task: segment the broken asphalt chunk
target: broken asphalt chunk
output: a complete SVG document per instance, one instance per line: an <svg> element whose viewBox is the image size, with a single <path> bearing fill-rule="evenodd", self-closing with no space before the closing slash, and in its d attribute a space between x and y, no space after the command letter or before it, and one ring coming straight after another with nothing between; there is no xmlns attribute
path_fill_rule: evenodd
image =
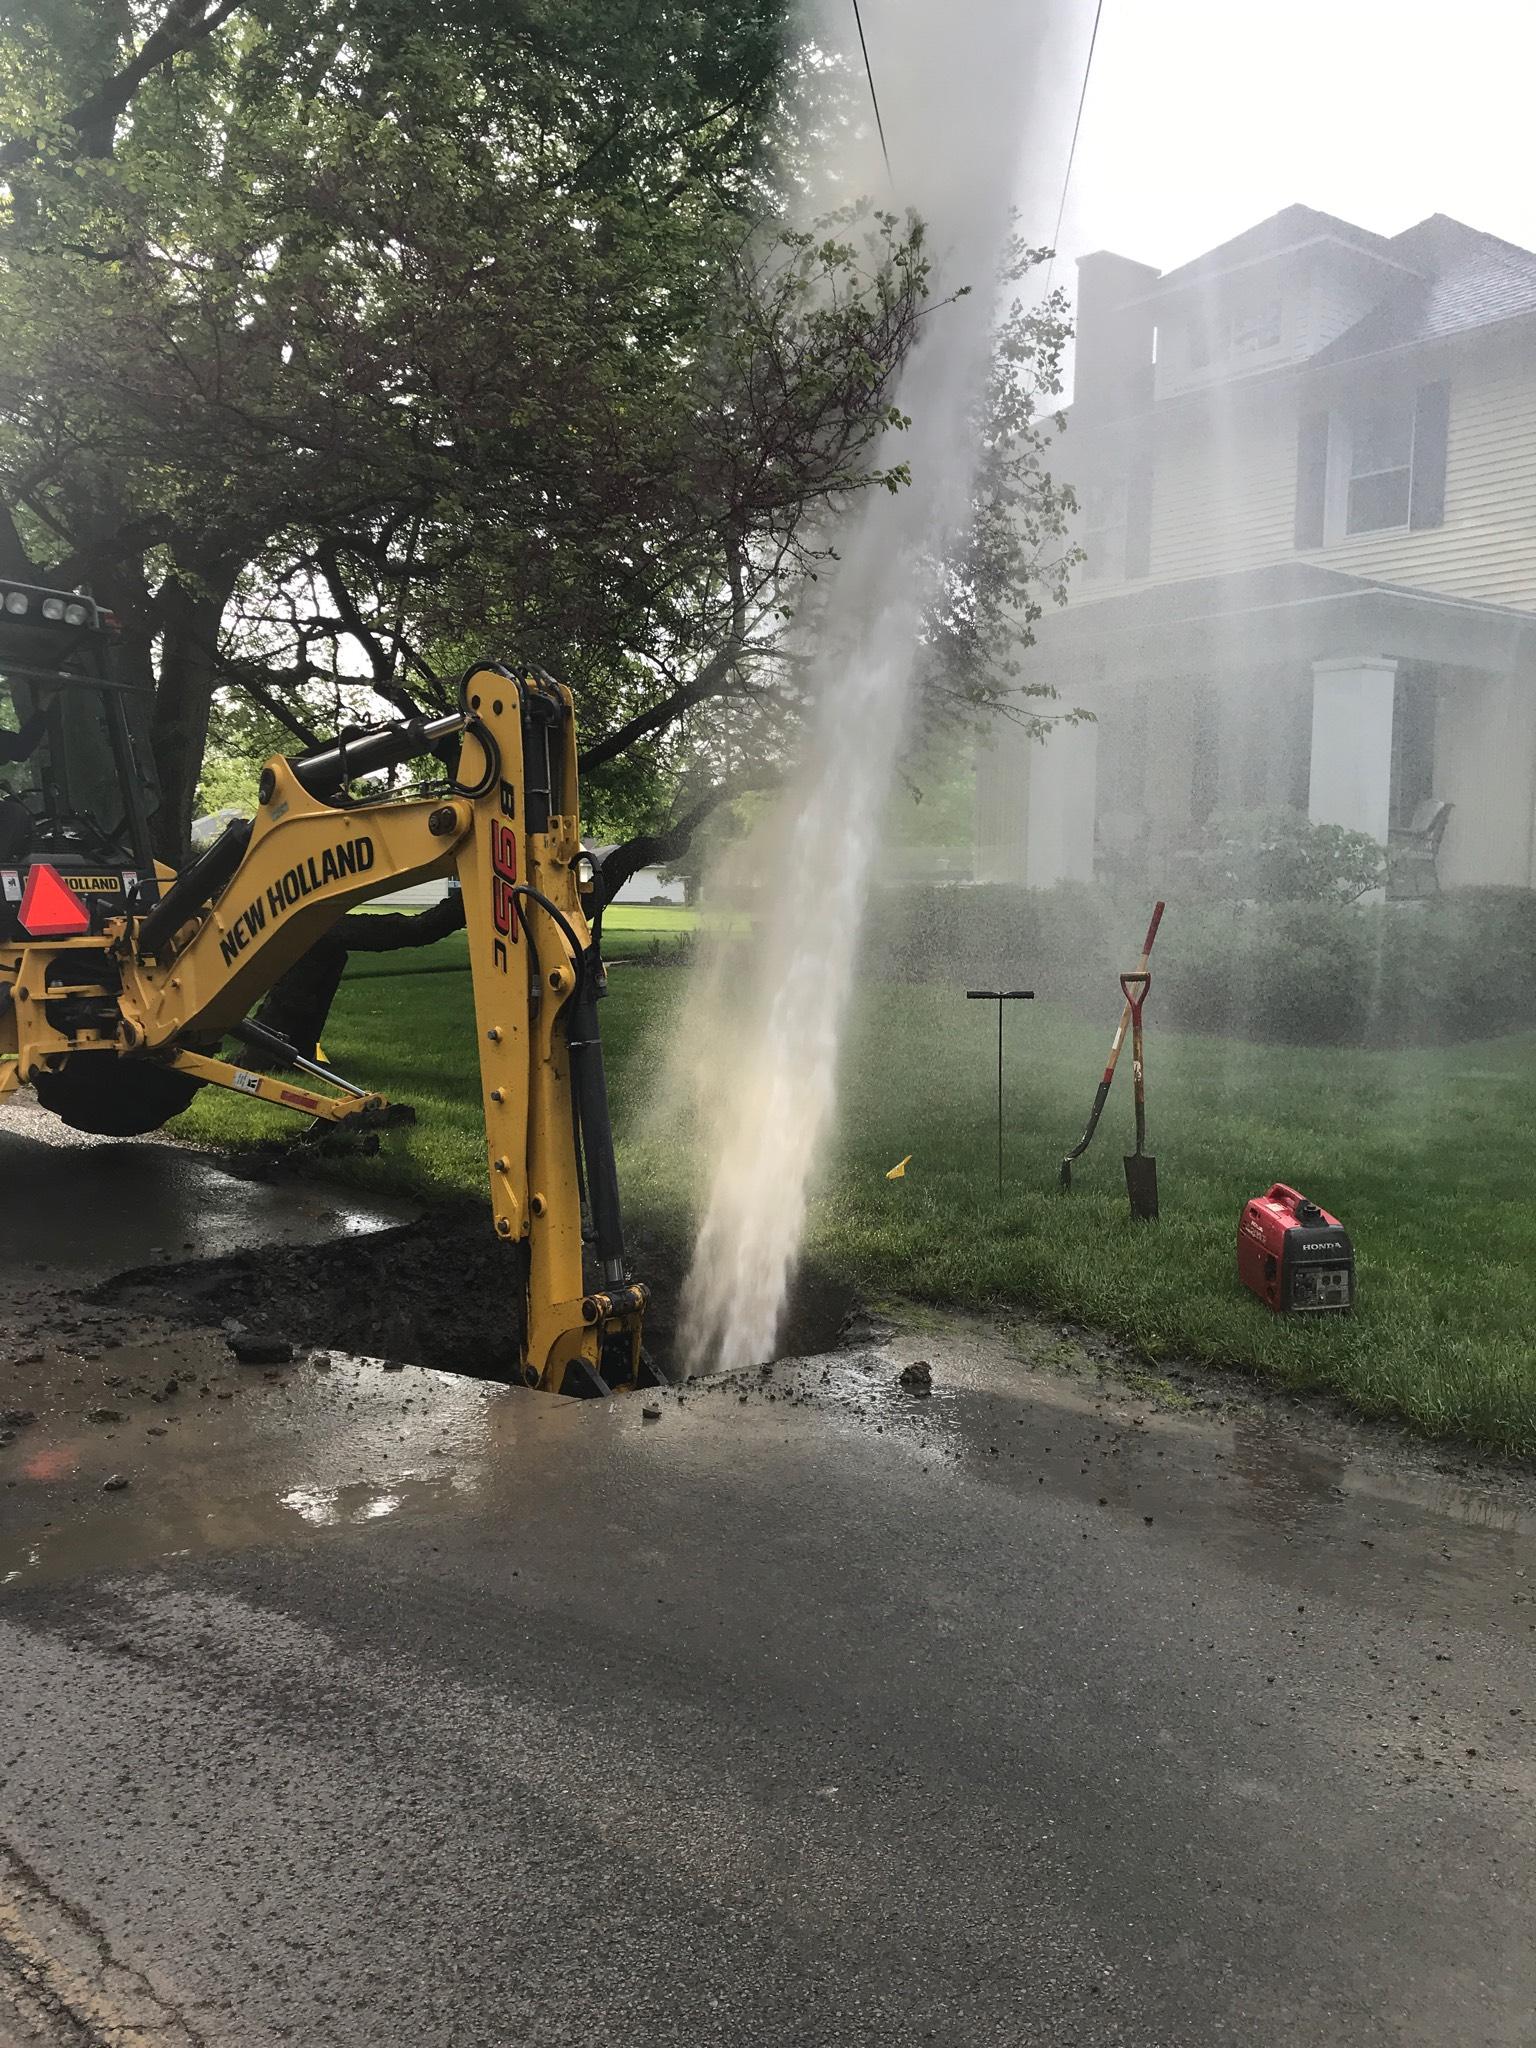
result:
<svg viewBox="0 0 1536 2048"><path fill-rule="evenodd" d="M271 1365L289 1363L293 1356L293 1346L287 1339L256 1333L242 1332L228 1337L230 1348L238 1363L255 1365Z"/></svg>

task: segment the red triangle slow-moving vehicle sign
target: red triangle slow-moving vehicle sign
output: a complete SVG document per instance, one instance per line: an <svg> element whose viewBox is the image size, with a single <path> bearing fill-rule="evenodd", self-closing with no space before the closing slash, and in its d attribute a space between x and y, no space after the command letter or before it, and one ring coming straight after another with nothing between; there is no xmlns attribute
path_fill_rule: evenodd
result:
<svg viewBox="0 0 1536 2048"><path fill-rule="evenodd" d="M26 932L37 938L71 937L90 930L90 910L68 887L54 868L46 864L34 864L29 871L18 913L19 923Z"/></svg>

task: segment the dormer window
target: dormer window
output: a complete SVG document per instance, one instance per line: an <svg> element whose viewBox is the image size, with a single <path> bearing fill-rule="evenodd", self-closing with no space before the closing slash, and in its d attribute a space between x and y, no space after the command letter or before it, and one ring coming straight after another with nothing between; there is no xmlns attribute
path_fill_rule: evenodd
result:
<svg viewBox="0 0 1536 2048"><path fill-rule="evenodd" d="M1213 321L1194 321L1188 329L1188 365L1191 373L1199 373L1226 363L1264 354L1280 348L1283 337L1283 302L1278 298L1216 317Z"/></svg>
<svg viewBox="0 0 1536 2048"><path fill-rule="evenodd" d="M1230 323L1230 353L1235 356L1262 353L1280 346L1282 338L1282 302L1277 298L1256 309L1233 317Z"/></svg>

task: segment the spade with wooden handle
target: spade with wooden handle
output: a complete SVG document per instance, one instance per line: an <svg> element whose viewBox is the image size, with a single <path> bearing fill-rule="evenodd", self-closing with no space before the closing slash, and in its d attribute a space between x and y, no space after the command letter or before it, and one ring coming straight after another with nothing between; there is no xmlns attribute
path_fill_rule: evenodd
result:
<svg viewBox="0 0 1536 2048"><path fill-rule="evenodd" d="M1124 1006L1113 1039L1108 1060L1098 1087L1086 1126L1078 1142L1061 1160L1058 1181L1063 1192L1070 1191L1072 1184L1072 1164L1085 1153L1092 1141L1104 1108L1131 1017L1129 1003ZM1160 900L1155 903L1146 933L1137 971L1146 970L1164 911L1164 902Z"/></svg>
<svg viewBox="0 0 1536 2048"><path fill-rule="evenodd" d="M1150 972L1139 970L1119 977L1131 1017L1133 1083L1135 1116L1135 1152L1123 1159L1132 1220L1156 1220L1159 1214L1156 1160L1145 1151L1145 1075L1143 1041L1143 1007L1150 989Z"/></svg>

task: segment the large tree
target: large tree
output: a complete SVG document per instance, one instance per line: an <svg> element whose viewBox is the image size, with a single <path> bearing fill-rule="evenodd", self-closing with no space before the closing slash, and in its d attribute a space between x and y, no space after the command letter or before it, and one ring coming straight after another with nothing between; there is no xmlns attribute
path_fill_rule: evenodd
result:
<svg viewBox="0 0 1536 2048"><path fill-rule="evenodd" d="M361 683L400 709L451 702L456 671L474 655L511 653L559 672L579 693L589 809L625 845L611 874L678 852L721 798L772 773L793 740L804 694L782 627L829 547L850 493L903 483L895 392L904 357L933 313L920 225L877 213L796 231L787 105L814 75L841 119L836 73L786 41L783 0L637 5L598 0L51 0L45 10L0 4L0 516L0 570L90 588L121 615L130 670L155 687L163 852L182 851L216 695L228 722L305 738ZM986 449L975 513L930 624L934 677L962 703L982 703L1017 688L1011 653L1064 575L1066 498L1043 461L1064 325L1054 306L1008 318L979 429Z"/></svg>

